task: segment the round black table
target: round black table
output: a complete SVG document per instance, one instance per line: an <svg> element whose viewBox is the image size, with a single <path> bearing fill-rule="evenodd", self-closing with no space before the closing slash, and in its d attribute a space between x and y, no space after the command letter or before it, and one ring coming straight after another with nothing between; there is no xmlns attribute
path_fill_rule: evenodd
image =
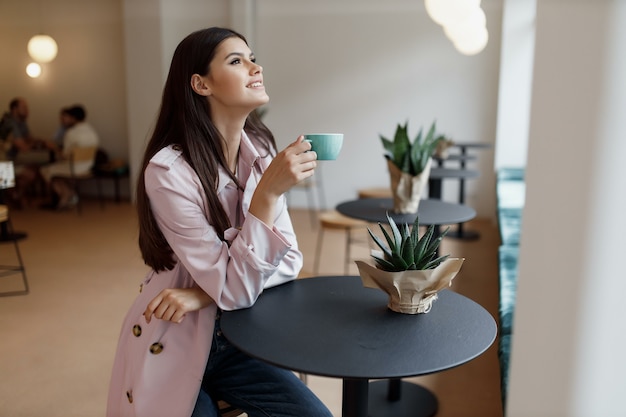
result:
<svg viewBox="0 0 626 417"><path fill-rule="evenodd" d="M368 412L369 379L398 378L430 374L461 365L481 355L496 340L496 322L485 309L470 299L449 290L441 291L430 312L426 314L410 315L395 313L387 308L387 295L382 291L363 287L359 276L336 276L301 279L265 291L252 308L223 313L221 320L222 330L231 343L249 355L290 370L322 376L343 378L343 394L342 417L358 417L382 415L397 415L393 402L385 401L381 405L370 402ZM432 415L433 404L418 402L412 407L412 416ZM434 401L434 413L437 407L437 399L426 395L426 400ZM420 407L424 408L428 414L420 413Z"/></svg>
<svg viewBox="0 0 626 417"><path fill-rule="evenodd" d="M468 221L472 219L476 216L476 212L473 208L460 204L445 202L435 199L425 199L420 201L417 213L402 214L393 212L393 198L364 198L343 202L336 206L336 210L346 216L375 223L378 222L387 222L386 214L388 213L396 223L407 223L412 224L418 215L420 225L441 225L450 224Z"/></svg>

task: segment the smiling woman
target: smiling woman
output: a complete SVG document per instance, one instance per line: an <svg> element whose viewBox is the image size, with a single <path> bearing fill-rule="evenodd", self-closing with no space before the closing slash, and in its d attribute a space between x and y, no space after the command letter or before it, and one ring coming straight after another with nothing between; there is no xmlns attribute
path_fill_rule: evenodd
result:
<svg viewBox="0 0 626 417"><path fill-rule="evenodd" d="M328 417L332 414L293 373L250 358L229 344L220 331L220 312L250 307L265 288L290 281L298 277L303 261L283 195L296 184L312 176L316 165L316 155L301 135L281 152L276 153L274 137L253 111L270 100L263 86L263 71L243 37L230 29L211 28L192 33L179 44L173 56L155 129L146 149L137 188L137 206L139 222L139 245L145 263L152 268L141 285L141 291L124 320L110 383L107 416L112 417L135 416L219 416L217 403L222 400L254 417L259 415Z"/></svg>

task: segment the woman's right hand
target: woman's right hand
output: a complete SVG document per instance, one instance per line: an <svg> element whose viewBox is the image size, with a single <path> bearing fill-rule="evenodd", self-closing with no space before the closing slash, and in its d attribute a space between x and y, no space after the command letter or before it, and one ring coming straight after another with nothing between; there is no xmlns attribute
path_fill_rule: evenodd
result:
<svg viewBox="0 0 626 417"><path fill-rule="evenodd" d="M158 319L181 323L188 312L196 311L206 307L212 303L213 299L198 286L183 289L179 288L164 289L154 298L149 302L143 314L147 323L150 323L152 315Z"/></svg>
<svg viewBox="0 0 626 417"><path fill-rule="evenodd" d="M276 202L281 195L288 191L296 184L312 176L317 165L317 156L315 152L308 152L311 148L310 142L304 142L304 136L300 135L294 142L289 145L282 151L276 155L264 173L258 184L251 202L250 208L250 212L270 227L273 225L274 211L274 207Z"/></svg>

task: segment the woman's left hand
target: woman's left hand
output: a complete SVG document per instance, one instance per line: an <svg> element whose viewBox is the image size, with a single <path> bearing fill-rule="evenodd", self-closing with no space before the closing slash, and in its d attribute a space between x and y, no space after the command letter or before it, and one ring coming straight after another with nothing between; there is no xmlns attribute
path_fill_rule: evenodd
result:
<svg viewBox="0 0 626 417"><path fill-rule="evenodd" d="M147 306L143 314L148 324L151 320L152 315L158 319L171 321L177 323L181 323L185 317L186 313L199 310L208 306L213 302L213 299L199 287L184 289L175 288L162 290Z"/></svg>

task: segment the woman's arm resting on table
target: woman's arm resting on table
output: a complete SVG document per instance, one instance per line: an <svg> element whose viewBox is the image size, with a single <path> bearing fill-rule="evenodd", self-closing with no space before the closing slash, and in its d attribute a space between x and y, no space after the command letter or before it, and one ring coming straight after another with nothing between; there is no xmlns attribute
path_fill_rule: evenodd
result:
<svg viewBox="0 0 626 417"><path fill-rule="evenodd" d="M213 302L212 298L197 286L192 288L182 289L174 288L162 290L147 306L144 314L145 320L149 323L153 315L158 319L166 320L178 323L182 322L186 313L199 310L208 306Z"/></svg>

